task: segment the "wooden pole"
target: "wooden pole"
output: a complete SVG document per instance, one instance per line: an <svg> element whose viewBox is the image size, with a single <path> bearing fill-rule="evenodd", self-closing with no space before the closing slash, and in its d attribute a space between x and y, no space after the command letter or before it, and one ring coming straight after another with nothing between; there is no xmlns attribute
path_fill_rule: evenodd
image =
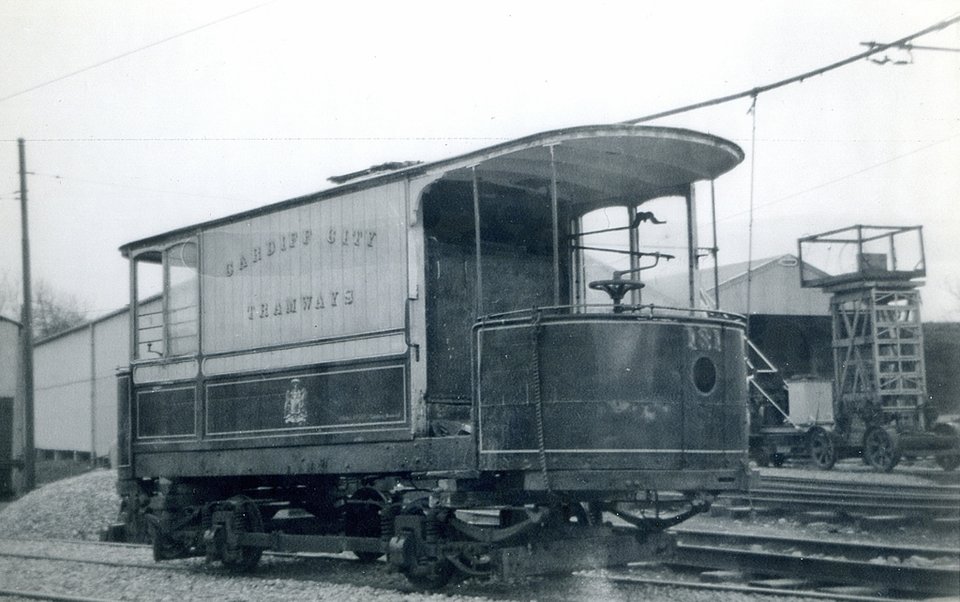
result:
<svg viewBox="0 0 960 602"><path fill-rule="evenodd" d="M21 212L22 248L22 281L23 291L21 343L22 359L21 363L24 398L24 463L23 486L25 492L34 489L36 482L34 428L33 338L32 333L32 300L29 247L25 147L24 138L18 138Z"/></svg>

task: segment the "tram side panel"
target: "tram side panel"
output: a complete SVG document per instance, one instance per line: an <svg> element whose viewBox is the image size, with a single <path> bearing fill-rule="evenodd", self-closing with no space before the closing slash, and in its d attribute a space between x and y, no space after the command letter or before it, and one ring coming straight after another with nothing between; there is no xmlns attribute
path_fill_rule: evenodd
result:
<svg viewBox="0 0 960 602"><path fill-rule="evenodd" d="M186 239L199 242L200 353L175 354L177 317L169 308L177 301L167 299L162 327L168 334L162 358L153 359L141 339L132 370L128 417L134 473L142 477L206 476L251 474L348 473L371 469L356 456L356 442L404 441L412 438L410 371L406 342L407 256L406 198L403 183L395 183L214 226ZM383 461L375 470L405 463L395 447L382 447L368 455ZM156 324L136 318L142 340ZM157 242L158 253L181 239ZM346 446L326 452L316 445ZM181 309L181 321L190 319L190 309ZM190 461L182 462L183 452L195 452Z"/></svg>

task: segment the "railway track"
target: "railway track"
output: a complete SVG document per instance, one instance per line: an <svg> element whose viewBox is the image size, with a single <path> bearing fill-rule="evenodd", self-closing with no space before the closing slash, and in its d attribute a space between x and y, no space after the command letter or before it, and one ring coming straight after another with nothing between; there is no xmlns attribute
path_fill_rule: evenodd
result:
<svg viewBox="0 0 960 602"><path fill-rule="evenodd" d="M960 594L960 549L857 543L804 538L736 533L724 533L676 528L678 543L675 563L684 566L742 572L747 575L765 575L798 579L818 584L869 586L892 591L942 595Z"/></svg>
<svg viewBox="0 0 960 602"><path fill-rule="evenodd" d="M759 486L752 489L749 494L723 497L720 502L728 507L748 507L793 512L816 511L828 511L857 516L896 515L925 519L938 518L960 520L960 486L948 485L890 485L867 483L844 482L807 478L781 477L764 476Z"/></svg>
<svg viewBox="0 0 960 602"><path fill-rule="evenodd" d="M684 571L730 571L755 585L748 583L703 583L688 579L652 579L646 576L642 566L623 571L602 571L599 577L624 586L645 585L675 588L711 589L744 593L776 593L840 599L836 590L825 594L820 588L850 585L870 588L879 595L843 597L850 600L883 599L883 594L890 593L901 598L920 599L925 596L955 595L960 592L960 549L954 549L838 542L779 536L765 536L743 533L722 533L676 527L678 542L676 554L669 564ZM20 550L12 550L0 540L0 556L4 557L196 574L205 572L198 563L152 563L148 546L91 542L54 542L61 551L57 554L38 553L32 548L50 544L52 540L11 540L22 545ZM282 575L295 580L305 578L305 572L295 571L290 575L284 564L272 564L253 576L269 579ZM48 592L34 592L38 598L83 601L99 599L66 595L59 597ZM360 567L359 563L345 558L322 555L325 562L332 561L345 567ZM91 558L88 550L93 547L117 549L107 558ZM13 590L4 590L0 596L31 597ZM473 593L483 595L486 586L481 583L469 588ZM790 577L791 590L778 586L786 582L768 579ZM269 555L278 559L297 559L298 555ZM227 577L226 573L217 571L210 578Z"/></svg>

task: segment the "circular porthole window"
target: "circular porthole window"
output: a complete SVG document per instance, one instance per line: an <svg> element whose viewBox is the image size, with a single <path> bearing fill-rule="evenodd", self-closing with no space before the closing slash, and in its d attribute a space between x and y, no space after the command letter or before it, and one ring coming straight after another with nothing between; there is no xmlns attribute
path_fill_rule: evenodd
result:
<svg viewBox="0 0 960 602"><path fill-rule="evenodd" d="M701 357L693 364L693 380L696 387L702 394L707 394L713 391L717 382L717 371L715 363L709 357Z"/></svg>

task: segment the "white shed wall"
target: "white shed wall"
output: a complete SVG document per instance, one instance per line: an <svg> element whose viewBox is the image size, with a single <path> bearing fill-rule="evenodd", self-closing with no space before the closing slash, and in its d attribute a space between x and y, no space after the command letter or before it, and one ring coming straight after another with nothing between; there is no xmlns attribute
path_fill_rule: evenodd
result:
<svg viewBox="0 0 960 602"><path fill-rule="evenodd" d="M34 346L34 399L35 421L35 446L41 449L86 451L91 449L90 374L90 337L89 328L83 328Z"/></svg>
<svg viewBox="0 0 960 602"><path fill-rule="evenodd" d="M829 303L830 296L819 289L801 288L799 280L799 268L795 266L787 266L775 264L757 269L753 273L750 285L751 292L750 313L755 314L786 315L830 315ZM745 314L747 310L747 278L744 276L720 285L721 306L724 310Z"/></svg>
<svg viewBox="0 0 960 602"><path fill-rule="evenodd" d="M0 397L15 397L18 378L19 346L19 325L5 319L0 319Z"/></svg>
<svg viewBox="0 0 960 602"><path fill-rule="evenodd" d="M117 439L117 386L116 375L118 368L129 365L129 313L125 311L95 324L94 329L95 344L94 367L96 376L95 385L95 451L98 456L106 456Z"/></svg>

